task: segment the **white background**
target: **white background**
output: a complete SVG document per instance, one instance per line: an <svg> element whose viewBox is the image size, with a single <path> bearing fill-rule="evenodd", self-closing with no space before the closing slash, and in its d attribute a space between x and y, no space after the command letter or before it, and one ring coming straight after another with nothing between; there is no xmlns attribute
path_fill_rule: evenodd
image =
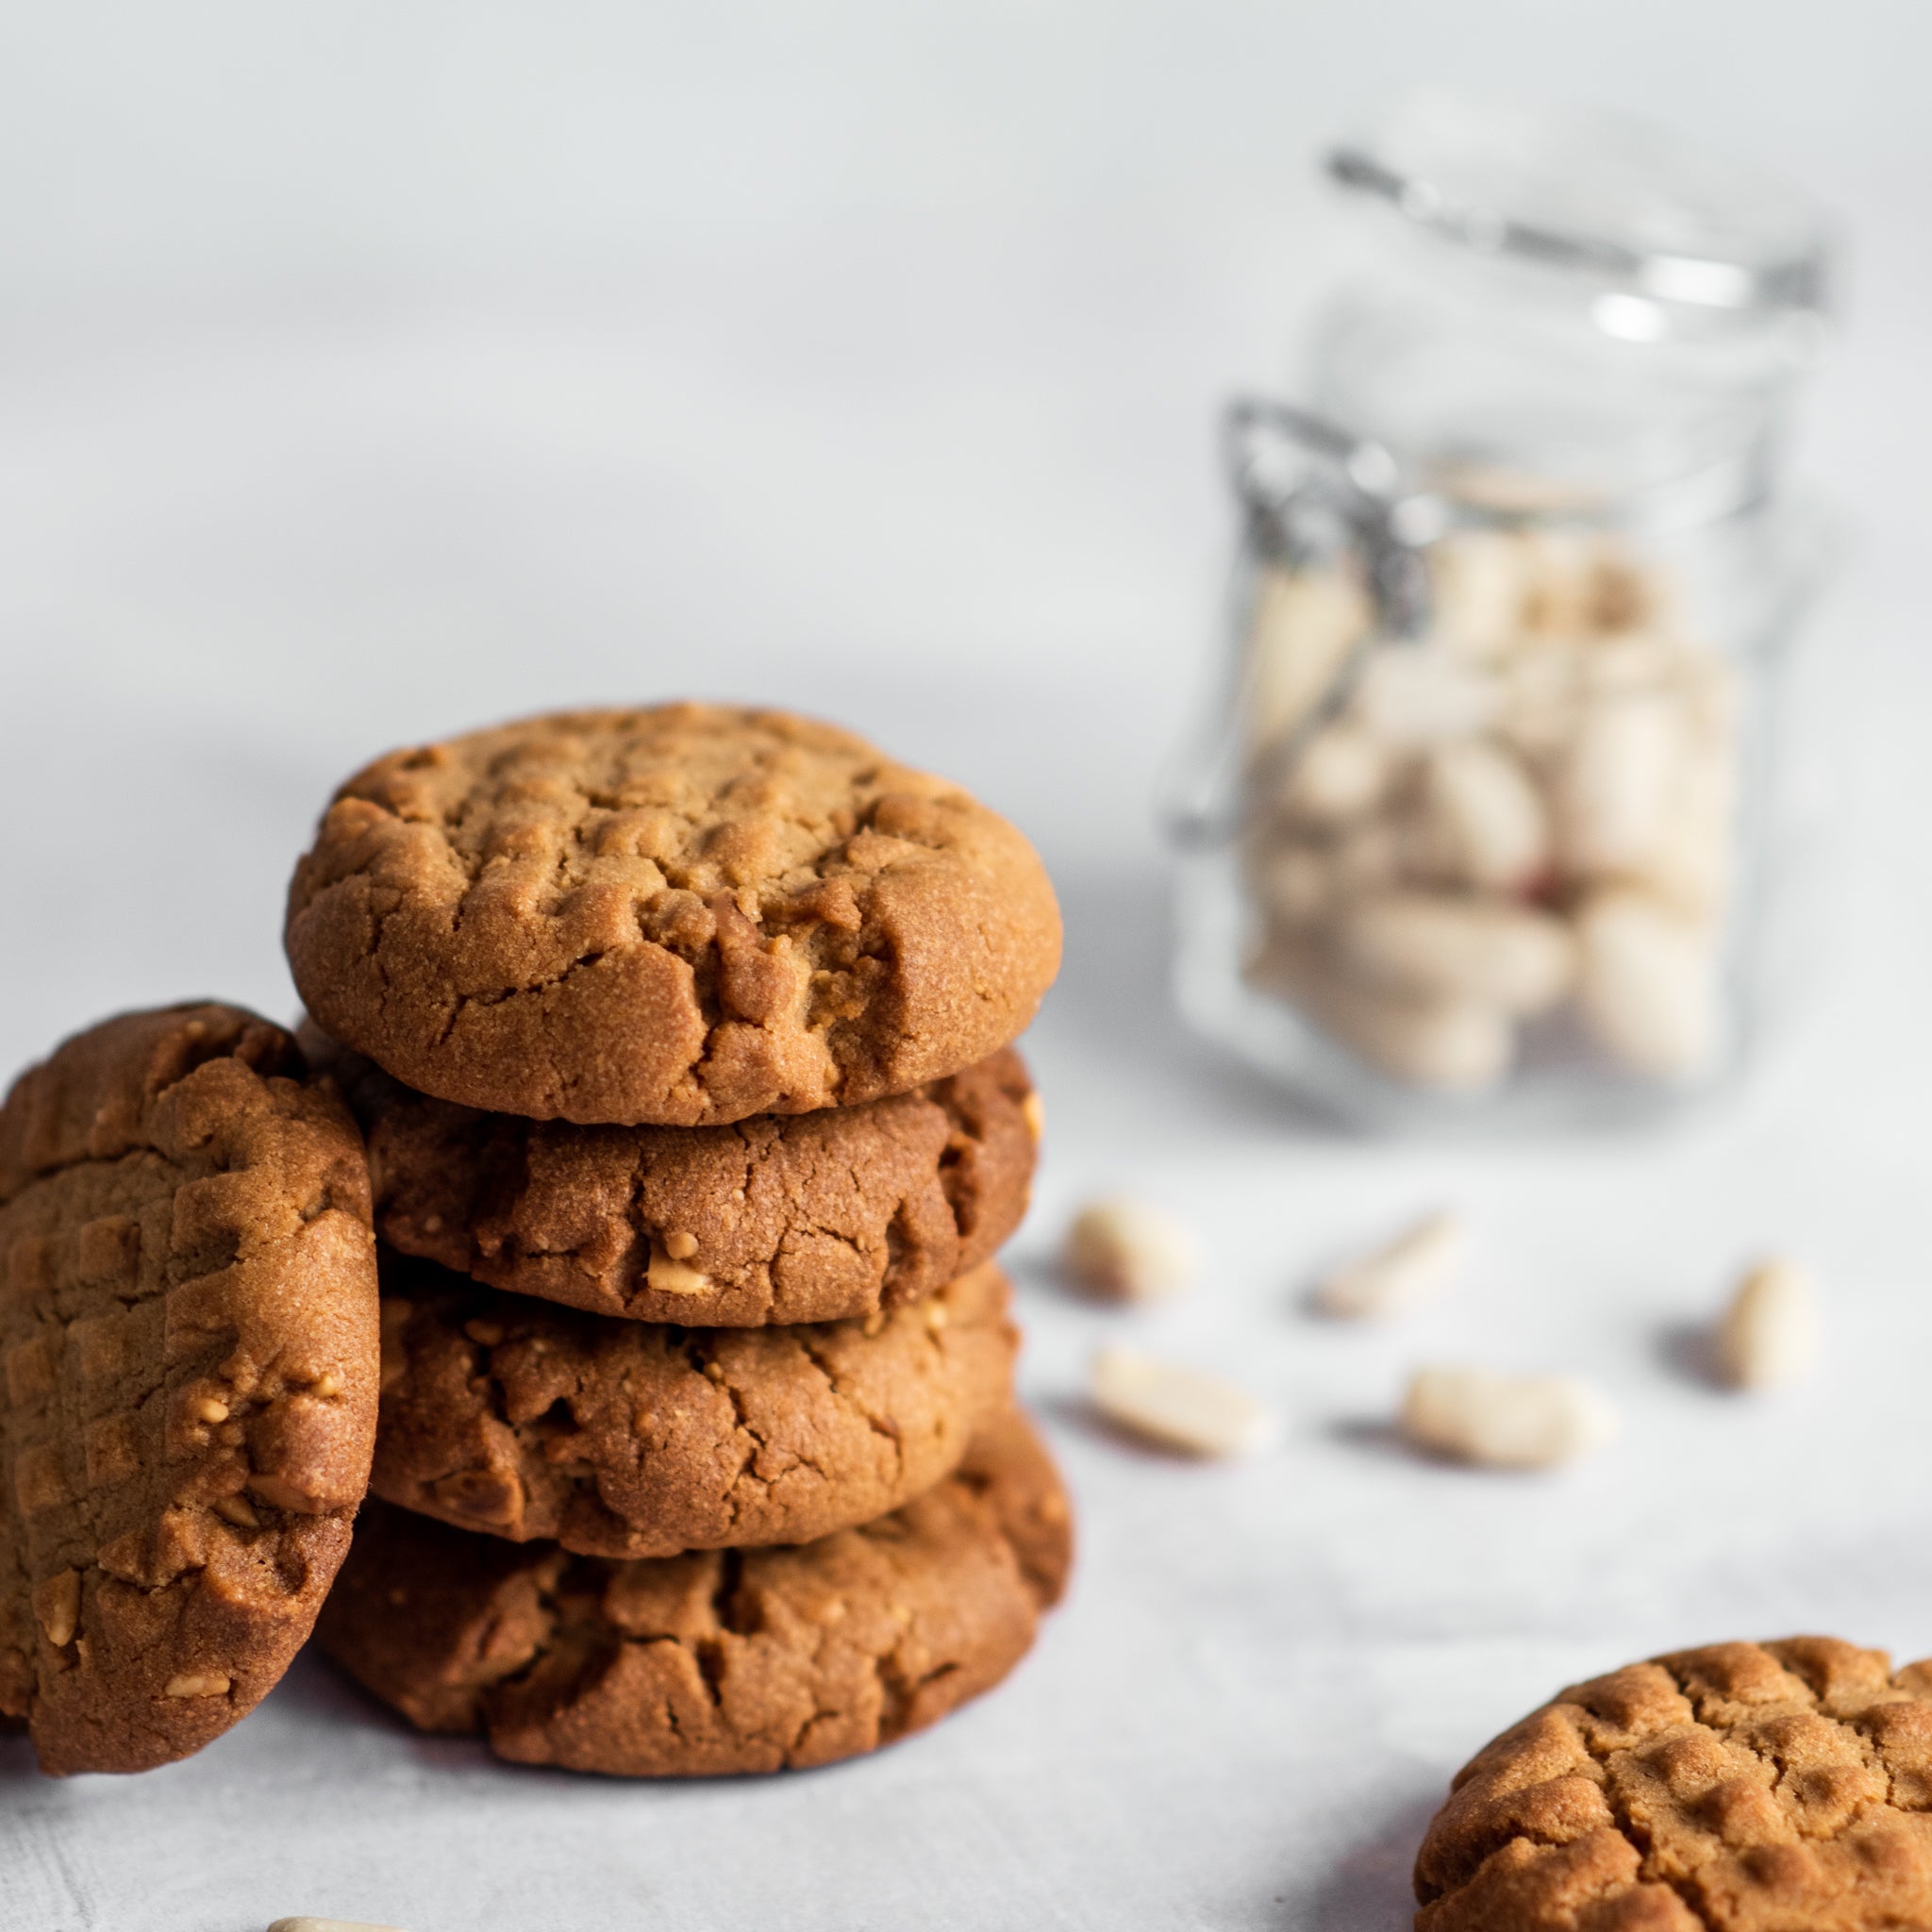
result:
<svg viewBox="0 0 1932 1932"><path fill-rule="evenodd" d="M1928 872L1924 544L1932 229L1931 11L1905 1L1302 5L13 5L0 24L0 1060L15 1066L109 1008L205 993L291 1008L276 934L285 874L332 782L379 748L542 705L689 693L787 701L832 714L971 785L1035 835L1064 890L1069 963L1030 1043L1051 1123L1038 1207L1015 1254L1032 1341L1024 1374L1074 1481L1086 1541L1075 1595L1009 1687L929 1736L865 1764L754 1785L637 1788L495 1768L471 1746L414 1742L314 1663L199 1760L137 1780L40 1781L21 1742L0 1743L0 1928L248 1932L282 1911L329 1911L437 1932L620 1927L1398 1927L1419 1828L1457 1762L1566 1678L1674 1643L1818 1626L1916 1655L1932 1650L1926 1424ZM1211 464L1211 411L1230 389L1283 378L1298 315L1336 260L1340 218L1312 184L1320 142L1407 81L1433 77L1641 108L1784 170L1843 211L1854 242L1846 334L1813 414L1804 468L1848 508L1858 541L1814 638L1845 784L1832 973L1785 1053L1744 1103L1661 1138L1453 1150L1329 1139L1181 1033L1168 1008L1153 775L1204 667L1229 528ZM1624 1408L1623 1442L1574 1474L1516 1482L1416 1464L1382 1433L1407 1365L1430 1354L1584 1370ZM1237 1373L1281 1407L1284 1446L1241 1469L1186 1469L1122 1448L1081 1416L1085 1355L1129 1325L1152 1345ZM1803 1253L1827 1285L1827 1361L1804 1391L1753 1406L1716 1397L1682 1371L1680 1342L1744 1256L1770 1243ZM1200 1227L1208 1263L1191 1302L1131 1323L1071 1304L1041 1264L1074 1201L1102 1184L1147 1191ZM1458 1297L1407 1328L1363 1336L1307 1322L1297 1298L1324 1258L1443 1198L1475 1217L1477 1262Z"/></svg>

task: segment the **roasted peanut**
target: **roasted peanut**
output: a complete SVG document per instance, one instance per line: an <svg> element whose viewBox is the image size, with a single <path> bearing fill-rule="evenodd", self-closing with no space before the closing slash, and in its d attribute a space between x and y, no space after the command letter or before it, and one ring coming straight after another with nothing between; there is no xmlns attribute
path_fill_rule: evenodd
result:
<svg viewBox="0 0 1932 1932"><path fill-rule="evenodd" d="M1425 1216L1379 1247L1330 1274L1317 1291L1316 1305L1324 1314L1342 1319L1378 1319L1407 1311L1438 1296L1460 1270L1467 1246L1466 1228L1458 1216L1442 1210Z"/></svg>
<svg viewBox="0 0 1932 1932"><path fill-rule="evenodd" d="M1553 1374L1510 1375L1464 1366L1430 1366L1418 1371L1409 1384L1401 1411L1402 1431L1412 1443L1427 1451L1475 1464L1504 1468L1535 1469L1561 1464L1602 1445L1616 1433L1615 1414L1596 1391L1572 1377Z"/></svg>
<svg viewBox="0 0 1932 1932"><path fill-rule="evenodd" d="M1094 1357L1090 1377L1090 1396L1097 1410L1116 1425L1166 1447L1202 1457L1229 1457L1254 1453L1271 1443L1277 1430L1273 1414L1244 1390L1209 1374L1124 1349L1108 1347Z"/></svg>
<svg viewBox="0 0 1932 1932"><path fill-rule="evenodd" d="M1677 1079L1694 1073L1707 1062L1715 1043L1716 1008L1715 962L1708 932L1655 895L1622 886L1591 894L1575 920L1578 942L1577 1008L1588 1030L1609 1059L1630 1073L1658 1079Z"/></svg>
<svg viewBox="0 0 1932 1932"><path fill-rule="evenodd" d="M1562 921L1533 908L1478 897L1409 891L1361 898L1337 917L1335 935L1338 960L1379 984L1404 993L1477 1001L1516 1014L1546 1010L1568 991L1574 973L1574 944Z"/></svg>
<svg viewBox="0 0 1932 1932"><path fill-rule="evenodd" d="M1550 860L1550 834L1544 807L1522 762L1499 745L1483 740L1474 740L1435 748L1423 761L1417 853L1423 866L1451 882L1488 891L1514 892L1547 868Z"/></svg>
<svg viewBox="0 0 1932 1932"><path fill-rule="evenodd" d="M1816 1347L1812 1287L1807 1271L1789 1259L1774 1258L1759 1263L1746 1274L1718 1323L1714 1337L1715 1366L1722 1380L1738 1389L1758 1389L1798 1378L1808 1369Z"/></svg>
<svg viewBox="0 0 1932 1932"><path fill-rule="evenodd" d="M1115 1197L1091 1203L1070 1225L1063 1252L1063 1267L1075 1282L1097 1295L1121 1302L1141 1302L1164 1298L1186 1285L1197 1267L1194 1244L1190 1232L1172 1217L1139 1201Z"/></svg>

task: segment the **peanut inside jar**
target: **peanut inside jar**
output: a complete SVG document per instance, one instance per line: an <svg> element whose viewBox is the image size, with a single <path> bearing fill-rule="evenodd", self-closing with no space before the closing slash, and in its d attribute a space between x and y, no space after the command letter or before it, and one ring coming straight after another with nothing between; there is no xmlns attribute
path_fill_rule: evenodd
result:
<svg viewBox="0 0 1932 1932"><path fill-rule="evenodd" d="M1287 999L1362 1059L1406 1085L1473 1091L1500 1081L1530 1041L1553 1056L1583 1058L1641 1080L1677 1081L1700 1073L1715 1052L1724 917L1733 891L1733 824L1739 766L1735 679L1730 664L1687 624L1666 573L1623 539L1604 534L1484 529L1445 536L1428 553L1432 615L1424 635L1377 647L1332 716L1323 716L1352 650L1373 623L1368 597L1341 568L1262 570L1251 610L1242 864L1260 921L1245 975L1256 988Z"/></svg>

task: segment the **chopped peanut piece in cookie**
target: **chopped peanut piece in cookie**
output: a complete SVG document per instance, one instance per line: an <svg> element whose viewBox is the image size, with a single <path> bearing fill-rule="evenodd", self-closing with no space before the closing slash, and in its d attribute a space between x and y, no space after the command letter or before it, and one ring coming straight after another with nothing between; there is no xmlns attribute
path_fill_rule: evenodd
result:
<svg viewBox="0 0 1932 1932"><path fill-rule="evenodd" d="M1276 1417L1246 1391L1210 1374L1124 1349L1107 1347L1096 1356L1090 1374L1090 1396L1096 1409L1110 1423L1158 1445L1206 1458L1224 1458L1253 1454L1270 1445L1277 1433Z"/></svg>
<svg viewBox="0 0 1932 1932"><path fill-rule="evenodd" d="M1164 1212L1133 1200L1116 1197L1095 1201L1081 1211L1069 1228L1062 1257L1063 1267L1074 1281L1093 1294L1114 1301L1135 1303L1162 1299L1185 1286L1197 1268L1194 1244L1187 1228Z"/></svg>
<svg viewBox="0 0 1932 1932"><path fill-rule="evenodd" d="M163 1690L163 1696L172 1699L198 1698L225 1695L231 1690L232 1680L227 1674L214 1672L179 1673L170 1678Z"/></svg>
<svg viewBox="0 0 1932 1932"><path fill-rule="evenodd" d="M652 1291L660 1294L688 1295L701 1294L710 1287L710 1278L703 1272L672 1256L668 1251L668 1244L654 1245L647 1272L648 1284Z"/></svg>

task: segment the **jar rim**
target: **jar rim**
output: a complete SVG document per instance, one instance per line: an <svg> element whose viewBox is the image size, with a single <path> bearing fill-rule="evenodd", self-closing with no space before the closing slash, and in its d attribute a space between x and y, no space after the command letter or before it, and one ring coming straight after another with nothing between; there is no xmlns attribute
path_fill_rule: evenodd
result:
<svg viewBox="0 0 1932 1932"><path fill-rule="evenodd" d="M1829 223L1816 204L1774 176L1713 153L1674 131L1631 115L1510 102L1433 88L1409 94L1365 134L1338 143L1324 158L1325 173L1341 187L1381 202L1411 228L1477 255L1529 264L1657 301L1744 318L1825 310L1832 248Z"/></svg>

